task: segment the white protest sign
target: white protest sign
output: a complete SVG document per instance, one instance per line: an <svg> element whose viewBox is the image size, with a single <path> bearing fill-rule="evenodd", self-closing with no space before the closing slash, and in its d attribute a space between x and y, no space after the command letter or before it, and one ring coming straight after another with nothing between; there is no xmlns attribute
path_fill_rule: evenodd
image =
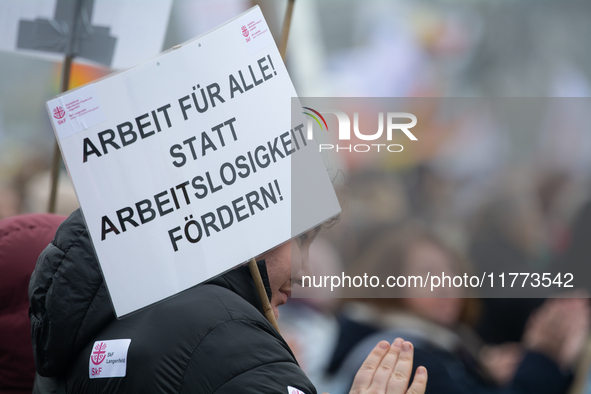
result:
<svg viewBox="0 0 591 394"><path fill-rule="evenodd" d="M172 6L172 0L83 0L83 19L78 21L80 30L74 52L78 59L88 59L118 69L130 67L160 52L162 47ZM74 10L78 0L19 0L0 2L0 50L13 51L25 54L43 57L53 60L63 60L63 54L68 46L69 34L72 30Z"/></svg>
<svg viewBox="0 0 591 394"><path fill-rule="evenodd" d="M291 99L296 93L260 10L255 7L225 25L135 67L50 100L47 105L66 165L73 182L117 315L122 316L202 282L270 249L338 214L340 208L316 144L305 139L306 119L291 118ZM296 176L298 190L292 190L292 158L303 159L307 173ZM298 221L291 221L292 211Z"/></svg>

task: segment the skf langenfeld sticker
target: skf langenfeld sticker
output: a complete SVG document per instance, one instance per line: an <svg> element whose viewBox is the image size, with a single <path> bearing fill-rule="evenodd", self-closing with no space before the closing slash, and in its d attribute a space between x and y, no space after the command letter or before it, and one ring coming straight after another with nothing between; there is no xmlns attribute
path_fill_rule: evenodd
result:
<svg viewBox="0 0 591 394"><path fill-rule="evenodd" d="M89 362L89 379L103 378L122 377L126 376L127 356L128 350L130 345L131 339L119 339L115 340L104 340L95 342L91 351Z"/></svg>

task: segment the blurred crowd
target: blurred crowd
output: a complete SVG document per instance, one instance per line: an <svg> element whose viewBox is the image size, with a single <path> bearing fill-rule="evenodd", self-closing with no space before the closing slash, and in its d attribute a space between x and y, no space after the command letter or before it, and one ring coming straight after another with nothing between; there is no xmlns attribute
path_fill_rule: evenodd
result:
<svg viewBox="0 0 591 394"><path fill-rule="evenodd" d="M410 147L399 155L328 155L327 160L343 209L339 222L319 234L311 252L315 272L328 275L360 269L409 275L424 271L489 272L493 269L509 272L553 271L582 266L591 259L591 125L588 120L591 90L591 57L587 37L591 37L591 4L575 1L510 1L499 4L477 1L385 1L297 0L286 61L299 96L438 97L475 97L513 97L500 114L509 118L516 107L524 116L506 124L484 106L434 123L418 147ZM591 393L591 386L587 384L591 364L588 293L561 293L559 298L479 298L479 293L447 288L436 294L408 288L392 298L350 299L344 291L338 298L315 297L291 300L281 311L280 328L307 374L320 391L348 392L354 372L368 353L368 344L401 336L414 342L418 361L429 369L428 393L490 393L494 392L529 393ZM54 139L43 102L57 93L58 65L8 54L0 56L0 219L26 212L46 212L49 189L49 168ZM260 4L277 39L286 2L270 1L202 1L176 0L165 45L169 47L197 35L231 18L254 3ZM58 193L58 213L69 214L77 207L75 193L63 168ZM82 70L82 84L108 72ZM550 101L535 101L537 97L555 97ZM525 119L539 119L531 124L519 124Z"/></svg>
<svg viewBox="0 0 591 394"><path fill-rule="evenodd" d="M372 289L367 298L351 298L346 287L335 295L310 292L308 298L294 298L283 313L279 325L307 371L319 389L333 393L348 392L354 372L377 340L402 337L415 343L417 365L425 365L430 372L427 393L535 393L588 392L589 342L590 307L587 290L569 291L559 289L553 298L479 298L478 289L454 288L423 289L407 288ZM585 187L575 188L564 174L512 174L510 185L498 180L470 210L453 210L453 201L462 193L460 185L436 173L432 163L418 166L403 172L374 168L349 172L338 187L344 209L338 223L321 232L310 251L315 275L374 275L383 278L387 275L422 275L443 272L460 275L464 273L562 271L589 260L588 234L591 223L591 196ZM554 363L554 373L544 362Z"/></svg>

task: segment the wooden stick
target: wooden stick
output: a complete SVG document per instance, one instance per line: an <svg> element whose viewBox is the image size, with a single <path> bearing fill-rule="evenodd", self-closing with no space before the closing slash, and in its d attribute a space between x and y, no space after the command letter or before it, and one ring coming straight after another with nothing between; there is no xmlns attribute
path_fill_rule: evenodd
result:
<svg viewBox="0 0 591 394"><path fill-rule="evenodd" d="M57 193L57 189L59 177L61 161L61 154L56 137L53 154L51 168L51 181L50 196L48 206L48 213L56 213ZM60 93L66 92L69 88L70 77L71 73L71 67L74 55L67 55L62 65L60 87Z"/></svg>
<svg viewBox="0 0 591 394"><path fill-rule="evenodd" d="M265 317L280 334L280 331L274 314L271 306L255 259L254 258L249 261L249 268L255 284L255 286L263 307ZM285 60L285 57L289 33L295 0L288 0L288 2L283 24L279 49L282 59Z"/></svg>
<svg viewBox="0 0 591 394"><path fill-rule="evenodd" d="M264 315L267 319L277 331L279 334L280 331L267 295L256 261L253 257L249 262L249 268L255 284L256 289L262 304L263 305Z"/></svg>
<svg viewBox="0 0 591 394"><path fill-rule="evenodd" d="M292 16L295 0L288 0L288 2L283 24L280 43L279 47L279 51L283 60L285 61L287 45Z"/></svg>

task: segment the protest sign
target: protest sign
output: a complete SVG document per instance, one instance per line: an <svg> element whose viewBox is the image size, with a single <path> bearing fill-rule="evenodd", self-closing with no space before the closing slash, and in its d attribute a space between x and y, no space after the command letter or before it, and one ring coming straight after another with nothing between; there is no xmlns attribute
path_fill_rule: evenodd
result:
<svg viewBox="0 0 591 394"><path fill-rule="evenodd" d="M305 116L291 118L291 99L296 93L260 9L255 7L226 24L135 67L52 99L46 104L66 165L73 182L117 316L122 316L198 284L274 247L338 214L341 210L315 142L305 137ZM306 162L306 174L298 174L297 190L292 189L292 158Z"/></svg>

